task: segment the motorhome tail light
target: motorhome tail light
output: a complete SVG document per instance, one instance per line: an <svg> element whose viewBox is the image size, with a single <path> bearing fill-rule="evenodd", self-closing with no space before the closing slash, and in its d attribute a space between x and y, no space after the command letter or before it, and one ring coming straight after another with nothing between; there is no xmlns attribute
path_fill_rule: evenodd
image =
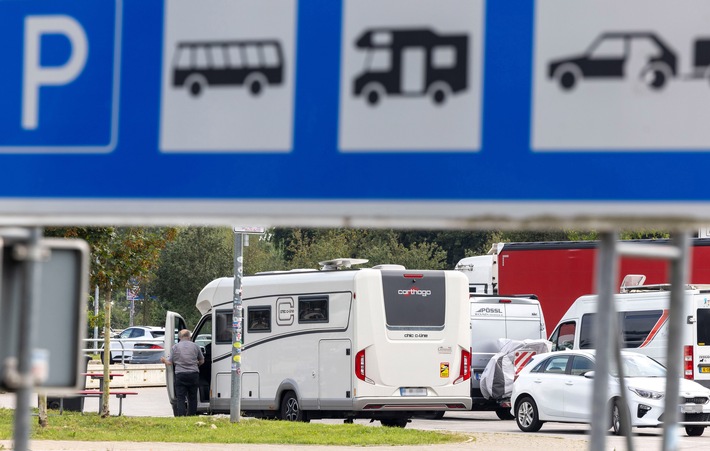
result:
<svg viewBox="0 0 710 451"><path fill-rule="evenodd" d="M693 345L684 346L683 362L684 374L684 378L692 380L694 379L693 362Z"/></svg>
<svg viewBox="0 0 710 451"><path fill-rule="evenodd" d="M499 303L510 303L513 302L509 299L501 299L500 298Z"/></svg>
<svg viewBox="0 0 710 451"><path fill-rule="evenodd" d="M366 368L365 353L364 349L358 352L355 357L355 373L357 378L363 381L366 381Z"/></svg>
<svg viewBox="0 0 710 451"><path fill-rule="evenodd" d="M461 350L461 364L460 369L459 376L455 381L454 379L454 384L469 380L471 376L471 352L470 347L468 350L464 349Z"/></svg>
<svg viewBox="0 0 710 451"><path fill-rule="evenodd" d="M415 279L419 279L423 278L423 274L406 274L406 272L403 276L404 278Z"/></svg>

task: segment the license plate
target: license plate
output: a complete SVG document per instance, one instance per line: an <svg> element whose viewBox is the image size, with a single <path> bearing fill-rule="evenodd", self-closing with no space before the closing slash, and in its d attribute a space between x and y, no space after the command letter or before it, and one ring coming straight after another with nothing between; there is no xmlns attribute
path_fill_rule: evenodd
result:
<svg viewBox="0 0 710 451"><path fill-rule="evenodd" d="M702 406L698 405L681 405L680 408L680 413L702 413L703 411Z"/></svg>
<svg viewBox="0 0 710 451"><path fill-rule="evenodd" d="M702 366L704 367L700 367L700 373L710 373L710 366Z"/></svg>
<svg viewBox="0 0 710 451"><path fill-rule="evenodd" d="M401 396L426 396L427 394L427 389L425 388L408 388L402 387L401 389L400 387L400 392Z"/></svg>

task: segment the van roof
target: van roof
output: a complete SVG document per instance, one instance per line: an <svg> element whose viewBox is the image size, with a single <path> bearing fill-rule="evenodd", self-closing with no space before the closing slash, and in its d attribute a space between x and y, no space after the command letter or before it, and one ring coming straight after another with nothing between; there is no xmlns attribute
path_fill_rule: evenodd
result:
<svg viewBox="0 0 710 451"><path fill-rule="evenodd" d="M647 285L639 285L626 287L625 291L622 293L656 292L666 292L671 290L671 284L649 284ZM706 292L710 291L710 284L685 284L685 291L693 291Z"/></svg>
<svg viewBox="0 0 710 451"><path fill-rule="evenodd" d="M514 304L532 304L539 305L539 301L536 295L531 294L527 295L493 295L471 294L469 297L470 301L476 303L498 303L502 300L508 301Z"/></svg>

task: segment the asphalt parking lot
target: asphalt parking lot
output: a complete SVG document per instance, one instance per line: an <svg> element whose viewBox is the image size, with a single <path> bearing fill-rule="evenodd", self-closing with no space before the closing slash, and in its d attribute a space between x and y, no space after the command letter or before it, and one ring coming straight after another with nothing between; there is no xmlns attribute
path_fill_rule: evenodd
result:
<svg viewBox="0 0 710 451"><path fill-rule="evenodd" d="M427 430L457 431L469 433L475 437L475 441L454 446L438 447L443 450L489 450L493 451L516 450L549 450L553 448L563 450L586 450L588 446L590 426L586 425L546 423L538 433L522 433L513 421L500 421L493 412L470 412L454 413L450 412L442 420L415 419L406 427ZM123 414L129 416L172 416L165 387L135 388L140 394L124 399ZM121 450L166 449L176 449L170 444L135 444L126 442L98 443L82 444L80 449L87 451L92 449L117 451ZM634 449L643 450L661 449L662 429L633 429ZM678 450L710 450L710 430L702 437L688 437L683 433L678 436ZM232 449L236 450L259 449L265 451L297 448L307 450L311 447L295 447L291 445L255 447L251 445L234 446L214 445L190 445L191 451L218 449ZM31 450L70 450L80 446L73 442L33 442ZM625 438L608 435L606 449L620 451L627 450ZM0 408L14 408L15 399L13 394L0 394ZM86 399L84 407L84 412L98 412L98 399ZM118 401L111 398L111 411L114 415L118 413ZM11 441L0 441L0 448L10 449ZM370 423L366 420L355 420L359 423L380 427L379 422ZM386 450L393 447L367 447L368 451ZM328 447L329 451L353 449L348 447ZM397 450L405 451L422 448L411 447L398 447ZM339 423L341 420L318 420L327 423ZM185 448L183 443L179 448Z"/></svg>

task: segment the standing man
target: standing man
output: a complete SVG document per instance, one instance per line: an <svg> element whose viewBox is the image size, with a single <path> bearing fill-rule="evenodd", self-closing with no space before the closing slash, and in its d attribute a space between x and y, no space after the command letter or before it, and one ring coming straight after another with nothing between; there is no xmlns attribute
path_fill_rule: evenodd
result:
<svg viewBox="0 0 710 451"><path fill-rule="evenodd" d="M175 372L175 394L177 405L177 416L184 416L188 415L193 416L197 414L197 406L199 382L199 366L204 363L204 357L198 345L190 340L192 335L189 330L183 329L178 334L179 342L173 346L169 357L161 357L161 362L167 365L173 365ZM184 401L187 397L187 413Z"/></svg>

